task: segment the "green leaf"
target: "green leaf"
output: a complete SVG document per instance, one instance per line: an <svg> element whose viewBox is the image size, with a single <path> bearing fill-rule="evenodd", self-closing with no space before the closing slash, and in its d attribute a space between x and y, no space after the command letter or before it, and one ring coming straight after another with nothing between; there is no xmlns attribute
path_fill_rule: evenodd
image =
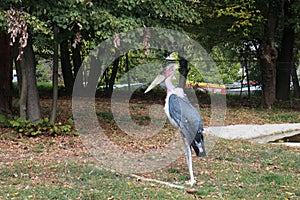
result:
<svg viewBox="0 0 300 200"><path fill-rule="evenodd" d="M4 115L0 114L0 123L3 123L7 121L6 117Z"/></svg>

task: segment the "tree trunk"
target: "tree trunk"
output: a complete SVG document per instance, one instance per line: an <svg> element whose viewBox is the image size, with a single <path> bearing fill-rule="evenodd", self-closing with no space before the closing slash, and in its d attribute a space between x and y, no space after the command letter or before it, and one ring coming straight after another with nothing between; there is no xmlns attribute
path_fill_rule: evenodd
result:
<svg viewBox="0 0 300 200"><path fill-rule="evenodd" d="M62 71L65 89L67 93L68 94L72 94L73 87L74 83L74 77L72 71L72 67L70 59L70 54L68 42L69 41L65 40L60 43L61 65Z"/></svg>
<svg viewBox="0 0 300 200"><path fill-rule="evenodd" d="M12 52L13 62L15 64L17 75L18 89L19 95L21 94L22 78L21 71L20 62L17 61L17 58L19 54L19 44L15 42L13 45L12 50L13 48ZM17 40L18 42L18 39Z"/></svg>
<svg viewBox="0 0 300 200"><path fill-rule="evenodd" d="M299 98L300 98L300 91L299 80L297 74L296 66L297 65L293 64L291 72L292 79L294 90L294 97Z"/></svg>
<svg viewBox="0 0 300 200"><path fill-rule="evenodd" d="M262 106L271 109L274 102L276 98L276 67L277 51L275 47L275 33L277 25L280 5L280 0L269 0L269 8L268 12L267 21L264 28L264 37L262 43L260 47L260 62L262 74Z"/></svg>
<svg viewBox="0 0 300 200"><path fill-rule="evenodd" d="M24 49L24 53L21 60L17 62L19 62L22 73L22 85L20 101L21 101L21 108L23 111L26 110L26 119L27 119L33 122L39 120L41 117L40 109L39 98L36 81L36 65L34 53L33 51L32 40L31 34L29 32L28 42L27 40L27 45ZM22 103L26 103L26 108L23 107ZM25 76L24 74L25 71ZM22 114L21 112L20 115Z"/></svg>
<svg viewBox="0 0 300 200"><path fill-rule="evenodd" d="M261 49L262 53L261 54L261 59L260 59L262 75L262 93L263 91L262 98L262 106L270 109L272 106L275 100L275 96L276 72L276 52L275 45L271 43L264 43L266 44L262 44Z"/></svg>
<svg viewBox="0 0 300 200"><path fill-rule="evenodd" d="M179 82L179 87L181 88L185 88L186 83L186 79L189 71L188 66L188 61L181 57L180 58L180 62L179 60L180 66L179 70L181 77L180 75Z"/></svg>
<svg viewBox="0 0 300 200"><path fill-rule="evenodd" d="M107 97L108 92L109 82L109 77L108 70L109 72L109 67L107 67L104 72L103 74L103 78L105 83L105 88L104 92Z"/></svg>
<svg viewBox="0 0 300 200"><path fill-rule="evenodd" d="M93 91L97 88L98 82L98 77L100 76L101 72L101 63L98 58L93 55L89 55L90 63L84 62L84 64L88 64L87 68L89 69L89 74L87 79L88 83L85 88L88 94L89 93Z"/></svg>
<svg viewBox="0 0 300 200"><path fill-rule="evenodd" d="M18 84L19 100L19 114L21 119L26 120L27 118L26 109L27 111L27 84L26 71L25 67L21 67L25 65L26 64L21 64L22 60L17 60L19 53L19 44L15 42L13 45L13 60L15 64L17 73ZM20 40L19 39L18 37L16 41Z"/></svg>
<svg viewBox="0 0 300 200"><path fill-rule="evenodd" d="M11 113L12 105L12 50L10 44L9 46L10 38L9 40L9 35L2 31L0 31L0 83L0 113L5 113L3 114Z"/></svg>
<svg viewBox="0 0 300 200"><path fill-rule="evenodd" d="M83 70L79 71L80 68L82 63L81 54L81 45L79 44L77 44L75 49L73 46L71 47L72 51L73 68L74 72L74 77L81 83L83 83Z"/></svg>
<svg viewBox="0 0 300 200"><path fill-rule="evenodd" d="M277 72L276 89L276 98L279 100L288 100L290 97L290 81L291 71L293 64L293 56L294 56L293 52L295 36L295 29L294 24L291 24L286 21L285 20L284 26L283 35L281 43L281 47L278 58L277 69L276 74ZM285 0L284 5L284 17L287 19L291 19L292 15L291 6L293 2L288 0Z"/></svg>
<svg viewBox="0 0 300 200"><path fill-rule="evenodd" d="M24 61L23 57L22 60L21 60L17 62L20 69L19 71L20 73L20 80L22 81L20 85L21 85L20 90L20 98L19 102L20 106L19 105L20 114L20 118L24 120L28 119L27 118L27 105L28 91L27 93L28 88L26 70L26 64L23 63Z"/></svg>
<svg viewBox="0 0 300 200"><path fill-rule="evenodd" d="M107 91L106 96L111 97L111 96L113 92L113 88L115 81L118 70L119 60L119 58L117 58L113 63L113 67L112 72L110 76L109 83L109 87Z"/></svg>
<svg viewBox="0 0 300 200"><path fill-rule="evenodd" d="M52 106L52 110L50 118L50 122L54 123L55 122L57 106L58 92L58 61L59 57L58 52L58 28L55 24L54 27L54 47L53 64L53 75L52 79L53 95Z"/></svg>
<svg viewBox="0 0 300 200"><path fill-rule="evenodd" d="M129 60L128 53L126 53L125 58L126 71L127 75L127 79L128 91L131 91L131 82L130 75L129 64Z"/></svg>

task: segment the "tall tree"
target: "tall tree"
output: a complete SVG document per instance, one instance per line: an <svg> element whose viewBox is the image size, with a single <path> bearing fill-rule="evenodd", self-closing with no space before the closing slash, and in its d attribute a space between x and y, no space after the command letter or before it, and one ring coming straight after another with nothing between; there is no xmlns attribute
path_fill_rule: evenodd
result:
<svg viewBox="0 0 300 200"><path fill-rule="evenodd" d="M10 44L9 46L10 40L9 35L4 31L0 30L0 60L0 113L2 113L6 114L11 112L12 107L12 56L12 52Z"/></svg>
<svg viewBox="0 0 300 200"><path fill-rule="evenodd" d="M297 62L293 62L293 64L291 72L292 79L294 90L294 97L296 98L300 98L300 91L299 80L297 72L296 63Z"/></svg>
<svg viewBox="0 0 300 200"><path fill-rule="evenodd" d="M60 44L60 54L61 66L64 83L65 89L67 93L67 94L71 94L73 89L74 79L71 62L70 55L68 40L62 40Z"/></svg>
<svg viewBox="0 0 300 200"><path fill-rule="evenodd" d="M277 54L277 50L275 46L275 35L278 23L278 16L280 15L282 6L282 0L268 0L268 13L266 22L264 26L264 33L261 44L260 49L260 60L262 76L262 89L263 93L262 98L262 106L266 107L270 109L275 101L276 99L276 68Z"/></svg>
<svg viewBox="0 0 300 200"><path fill-rule="evenodd" d="M300 28L299 30L300 20L299 16L300 12L300 1L295 1L294 5L293 3L293 8L292 8L294 16L293 20L296 28L295 29L295 40L294 57L294 61L293 59L294 64L292 67L291 73L293 85L294 93L294 97L299 98L300 98L300 85L299 78L297 73L297 69L299 69L299 65L298 65L300 60L300 56L298 56L299 52L300 42L299 44L300 38Z"/></svg>
<svg viewBox="0 0 300 200"><path fill-rule="evenodd" d="M25 17L23 17L27 14L23 11L23 8L15 9L12 7L7 11L7 15L8 33L10 34L11 42L16 44L18 41L19 48L15 56L16 66L20 68L19 72L21 72L22 80L21 86L20 103L20 116L24 119L28 119L31 121L35 121L41 118L38 92L36 82L36 65L35 56L33 50L33 42L31 33L27 27L27 23ZM21 5L16 5L19 7Z"/></svg>
<svg viewBox="0 0 300 200"><path fill-rule="evenodd" d="M291 70L293 69L294 63L294 55L295 29L295 24L293 20L292 21L293 15L292 7L295 2L294 0L285 0L284 3L284 23L283 34L281 42L281 46L278 57L277 69L277 73L276 78L277 76L276 85L276 98L280 100L288 100L290 97L290 84Z"/></svg>
<svg viewBox="0 0 300 200"><path fill-rule="evenodd" d="M25 87L27 91L26 94L26 118L31 121L36 121L40 119L41 118L40 105L39 96L37 87L36 76L36 62L34 53L33 49L33 45L32 36L29 34L26 47L24 48L24 52L19 62L20 62L21 71L24 72L25 70L25 75L22 75L22 77L26 77L26 85L22 84L21 88Z"/></svg>
<svg viewBox="0 0 300 200"><path fill-rule="evenodd" d="M55 121L57 108L58 92L58 62L59 58L58 51L58 28L55 24L53 28L54 36L54 43L53 47L54 51L53 58L53 66L52 81L53 93L52 106L52 110L50 118L50 122L54 123Z"/></svg>
<svg viewBox="0 0 300 200"><path fill-rule="evenodd" d="M113 63L112 70L109 81L109 86L110 87L106 88L106 96L111 97L111 96L113 92L113 87L115 83L117 74L119 68L119 64L120 58L116 58Z"/></svg>

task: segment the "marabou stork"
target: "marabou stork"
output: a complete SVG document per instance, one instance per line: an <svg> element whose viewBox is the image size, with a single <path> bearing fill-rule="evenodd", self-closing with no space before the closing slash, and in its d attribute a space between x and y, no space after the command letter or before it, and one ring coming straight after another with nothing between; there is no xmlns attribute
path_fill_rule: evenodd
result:
<svg viewBox="0 0 300 200"><path fill-rule="evenodd" d="M197 156L202 157L206 156L204 145L203 133L203 125L202 120L199 113L195 107L190 103L187 97L182 88L176 87L172 84L172 80L176 71L178 67L178 63L168 63L161 73L155 79L146 90L145 93L149 92L150 90L163 81L165 81L165 85L167 90L167 95L166 97L164 110L167 115L169 120L174 126L178 127L182 135L185 149L185 154L190 176L190 180L186 182L188 184L192 186L196 181L193 174L192 164L191 147L193 148Z"/></svg>

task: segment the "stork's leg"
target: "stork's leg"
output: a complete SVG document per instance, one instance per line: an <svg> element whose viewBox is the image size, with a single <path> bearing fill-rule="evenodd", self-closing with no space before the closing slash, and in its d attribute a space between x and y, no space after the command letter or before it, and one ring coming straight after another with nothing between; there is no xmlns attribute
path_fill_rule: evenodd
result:
<svg viewBox="0 0 300 200"><path fill-rule="evenodd" d="M190 176L190 180L185 182L187 183L186 184L190 185L191 186L196 183L196 181L194 177L192 165L192 158L190 145L188 144L187 143L185 139L182 140L184 140L185 152L186 159L189 171Z"/></svg>
<svg viewBox="0 0 300 200"><path fill-rule="evenodd" d="M190 180L186 182L186 184L191 185L191 186L196 183L196 181L194 177L192 165L192 161L191 150L190 146L187 146L186 151L186 158L188 166L190 176Z"/></svg>

